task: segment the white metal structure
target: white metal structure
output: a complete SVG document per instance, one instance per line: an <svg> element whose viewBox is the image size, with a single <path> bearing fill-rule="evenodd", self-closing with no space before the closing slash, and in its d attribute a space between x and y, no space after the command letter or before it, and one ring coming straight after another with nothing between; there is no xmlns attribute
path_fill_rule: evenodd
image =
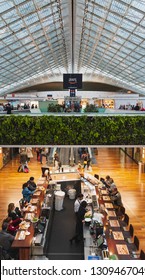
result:
<svg viewBox="0 0 145 280"><path fill-rule="evenodd" d="M83 81L100 82L119 86L122 88L127 88L141 94L145 95L145 0L51 0L0 0L0 96L36 84L63 80L63 73L83 73Z"/></svg>

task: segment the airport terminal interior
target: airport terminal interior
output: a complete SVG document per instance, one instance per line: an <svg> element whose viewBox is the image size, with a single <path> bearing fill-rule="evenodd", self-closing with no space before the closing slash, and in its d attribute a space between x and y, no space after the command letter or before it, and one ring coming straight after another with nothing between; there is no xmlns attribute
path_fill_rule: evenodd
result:
<svg viewBox="0 0 145 280"><path fill-rule="evenodd" d="M0 119L9 118L10 114L35 117L46 115L49 119L49 115L80 116L91 113L95 116L139 116L144 118L145 104L145 0L27 0L0 1ZM145 260L145 254L145 147L140 145L106 146L85 146L58 146L51 146L35 143L31 146L21 143L17 145L4 145L0 144L0 255L0 259L39 260L81 260L95 259L112 260ZM77 211L73 211L75 202L79 204ZM9 241L9 247L3 245Z"/></svg>
<svg viewBox="0 0 145 280"><path fill-rule="evenodd" d="M73 102L70 100L73 104L81 98L81 104L84 108L88 103L100 107L104 106L108 109L126 109L130 111L137 106L137 110L144 110L145 106L145 93L144 86L145 82L144 73L144 67L145 37L144 33L145 25L145 1L130 0L108 0L104 1L98 0L44 0L46 1L37 0L33 1L29 0L12 0L7 1L0 1L0 11L1 15L0 36L1 41L0 54L1 52L0 62L2 66L0 70L0 90L1 102L5 105L9 102L16 109L24 109L24 104L33 109L39 109L38 101L51 100L58 102L61 106L64 101L64 97L70 97L70 89L64 88L63 81L63 74L82 74L82 88L72 88L71 95L78 99ZM40 112L45 112L40 108Z"/></svg>

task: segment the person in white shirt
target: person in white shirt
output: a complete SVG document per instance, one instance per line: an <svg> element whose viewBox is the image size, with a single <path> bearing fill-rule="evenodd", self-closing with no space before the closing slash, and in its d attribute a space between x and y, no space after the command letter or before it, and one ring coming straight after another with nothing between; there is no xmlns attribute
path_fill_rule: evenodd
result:
<svg viewBox="0 0 145 280"><path fill-rule="evenodd" d="M83 200L83 196L84 198L83 194L79 194L77 197L76 201L75 199L74 207L74 211L76 215L77 215L80 205Z"/></svg>
<svg viewBox="0 0 145 280"><path fill-rule="evenodd" d="M93 216L93 220L97 221L102 224L103 224L104 215L100 212L99 213L99 209L98 208L97 212L95 212Z"/></svg>

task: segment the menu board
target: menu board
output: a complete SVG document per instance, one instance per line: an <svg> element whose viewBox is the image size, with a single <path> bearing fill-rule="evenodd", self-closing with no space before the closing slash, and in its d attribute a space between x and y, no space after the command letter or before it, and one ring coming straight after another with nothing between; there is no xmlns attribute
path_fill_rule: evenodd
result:
<svg viewBox="0 0 145 280"><path fill-rule="evenodd" d="M116 217L116 215L115 211L111 210L113 211L109 210L108 209L108 213L107 211L109 217Z"/></svg>
<svg viewBox="0 0 145 280"><path fill-rule="evenodd" d="M40 196L41 195L41 191L39 190L35 192L34 191L33 196Z"/></svg>
<svg viewBox="0 0 145 280"><path fill-rule="evenodd" d="M105 203L105 208L113 208L113 204L111 203Z"/></svg>
<svg viewBox="0 0 145 280"><path fill-rule="evenodd" d="M120 225L118 221L119 220L110 220L109 223L110 221L110 226L113 227L120 227Z"/></svg>
<svg viewBox="0 0 145 280"><path fill-rule="evenodd" d="M110 201L110 197L106 195L104 195L103 198L103 200L108 201Z"/></svg>
<svg viewBox="0 0 145 280"><path fill-rule="evenodd" d="M45 188L42 186L38 186L38 190L41 191L45 191Z"/></svg>
<svg viewBox="0 0 145 280"><path fill-rule="evenodd" d="M32 221L35 215L34 213L26 213L25 215L25 219L31 220Z"/></svg>
<svg viewBox="0 0 145 280"><path fill-rule="evenodd" d="M29 228L30 226L30 222L24 221L22 221L19 225L19 229L21 229L25 230Z"/></svg>
<svg viewBox="0 0 145 280"><path fill-rule="evenodd" d="M43 184L44 184L46 179L44 178L42 178L38 180L37 185L37 186L41 185L39 186L43 186Z"/></svg>
<svg viewBox="0 0 145 280"><path fill-rule="evenodd" d="M108 194L107 190L101 190L101 192L103 195L107 195Z"/></svg>
<svg viewBox="0 0 145 280"><path fill-rule="evenodd" d="M28 205L25 209L26 212L36 212L37 211L37 207L33 205Z"/></svg>
<svg viewBox="0 0 145 280"><path fill-rule="evenodd" d="M19 231L16 233L15 240L24 240L26 236L25 233L25 231L21 230L23 231Z"/></svg>
<svg viewBox="0 0 145 280"><path fill-rule="evenodd" d="M31 204L37 204L39 200L37 199L32 198L30 201Z"/></svg>
<svg viewBox="0 0 145 280"><path fill-rule="evenodd" d="M124 244L116 244L116 246L118 254L123 255L129 255L129 252L127 246Z"/></svg>
<svg viewBox="0 0 145 280"><path fill-rule="evenodd" d="M115 240L124 240L124 237L122 232L120 231L113 231L112 234L113 232L113 236Z"/></svg>

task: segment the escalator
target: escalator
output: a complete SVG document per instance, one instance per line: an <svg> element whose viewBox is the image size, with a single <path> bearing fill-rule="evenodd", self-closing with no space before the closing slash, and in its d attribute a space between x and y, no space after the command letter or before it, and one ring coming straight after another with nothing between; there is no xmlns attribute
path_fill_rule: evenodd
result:
<svg viewBox="0 0 145 280"><path fill-rule="evenodd" d="M81 162L82 164L83 162L83 161L81 157L81 155L84 151L85 150L89 155L90 160L91 164L95 165L97 164L96 157L95 153L93 148L87 147L89 148L86 148L82 149L81 153L79 150L81 148L73 148L74 152L74 161L76 165L77 165L80 160Z"/></svg>
<svg viewBox="0 0 145 280"><path fill-rule="evenodd" d="M49 151L48 162L49 166L53 166L53 159L55 150L56 149L51 147Z"/></svg>
<svg viewBox="0 0 145 280"><path fill-rule="evenodd" d="M83 160L82 160L79 152L79 148L71 147L65 147L63 148L57 148L56 151L58 154L61 164L64 165L72 166L77 165L80 160L83 165ZM95 153L93 148L84 148L87 153L89 153L92 165L97 164L96 157ZM84 151L82 148L82 152Z"/></svg>
<svg viewBox="0 0 145 280"><path fill-rule="evenodd" d="M79 153L78 148L73 148L74 156L74 163L76 166L81 159Z"/></svg>
<svg viewBox="0 0 145 280"><path fill-rule="evenodd" d="M57 150L61 164L64 165L70 165L70 158L71 148L61 148L57 149Z"/></svg>

